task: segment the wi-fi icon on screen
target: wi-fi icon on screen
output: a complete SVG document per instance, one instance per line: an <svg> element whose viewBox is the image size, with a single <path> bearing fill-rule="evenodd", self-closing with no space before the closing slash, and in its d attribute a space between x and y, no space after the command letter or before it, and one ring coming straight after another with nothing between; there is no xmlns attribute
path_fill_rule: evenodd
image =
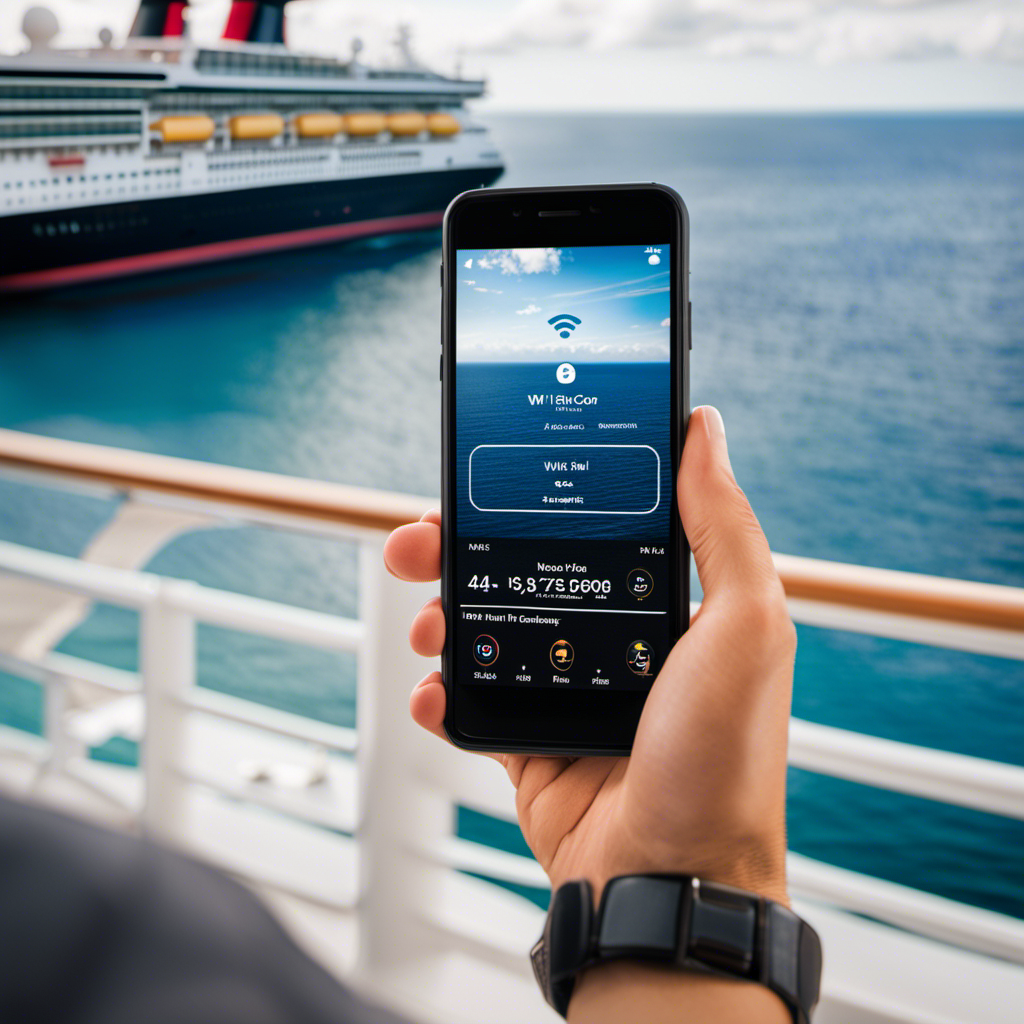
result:
<svg viewBox="0 0 1024 1024"><path fill-rule="evenodd" d="M559 334L563 338L568 338L571 332L581 323L581 319L569 314L559 314L547 320Z"/></svg>

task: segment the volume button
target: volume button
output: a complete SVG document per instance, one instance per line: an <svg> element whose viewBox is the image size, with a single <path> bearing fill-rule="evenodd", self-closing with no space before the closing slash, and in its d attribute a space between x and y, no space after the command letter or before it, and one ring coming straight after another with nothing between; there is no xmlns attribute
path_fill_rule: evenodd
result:
<svg viewBox="0 0 1024 1024"><path fill-rule="evenodd" d="M439 358L439 380L443 380L443 354Z"/></svg>
<svg viewBox="0 0 1024 1024"><path fill-rule="evenodd" d="M440 286L443 290L444 284L444 265L442 261L439 265Z"/></svg>
<svg viewBox="0 0 1024 1024"><path fill-rule="evenodd" d="M688 346L691 351L692 349L692 301L688 301L688 312L687 316L688 338Z"/></svg>

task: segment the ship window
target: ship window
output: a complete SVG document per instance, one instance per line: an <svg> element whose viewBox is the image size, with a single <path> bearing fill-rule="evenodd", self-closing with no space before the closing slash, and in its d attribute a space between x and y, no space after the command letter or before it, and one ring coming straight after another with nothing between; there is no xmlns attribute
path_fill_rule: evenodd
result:
<svg viewBox="0 0 1024 1024"><path fill-rule="evenodd" d="M79 231L79 225L77 221L72 221L70 224L70 228L71 232L77 234Z"/></svg>
<svg viewBox="0 0 1024 1024"><path fill-rule="evenodd" d="M41 237L43 233L42 225L38 223L33 225L33 232L37 237Z"/></svg>

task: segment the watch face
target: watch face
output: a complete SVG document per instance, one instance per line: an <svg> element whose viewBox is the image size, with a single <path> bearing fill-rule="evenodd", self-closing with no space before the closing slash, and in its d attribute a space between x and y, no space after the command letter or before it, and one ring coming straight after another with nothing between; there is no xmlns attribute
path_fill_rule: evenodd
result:
<svg viewBox="0 0 1024 1024"><path fill-rule="evenodd" d="M595 925L589 884L575 881L559 887L552 898L544 934L531 953L535 976L548 1002L564 1016L567 1011L576 975L586 964L621 958L674 962L679 970L711 969L716 973L756 980L752 972L790 1008L799 1024L807 1024L820 995L821 947L817 933L790 909L753 893L683 875L637 875L612 878L603 891ZM590 944L590 935L597 935L596 948ZM552 976L569 980L552 984Z"/></svg>

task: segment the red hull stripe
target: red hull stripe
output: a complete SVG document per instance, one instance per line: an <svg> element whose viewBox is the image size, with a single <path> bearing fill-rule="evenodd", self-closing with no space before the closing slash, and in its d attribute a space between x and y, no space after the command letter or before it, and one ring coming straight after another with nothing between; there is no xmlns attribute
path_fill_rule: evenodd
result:
<svg viewBox="0 0 1024 1024"><path fill-rule="evenodd" d="M222 260L262 252L295 248L370 235L420 230L439 226L443 219L443 211L398 216L219 242L159 252L124 257L86 264L28 272L0 277L0 291L30 290L91 281L192 264Z"/></svg>
<svg viewBox="0 0 1024 1024"><path fill-rule="evenodd" d="M173 2L169 4L166 15L163 33L164 37L181 37L184 33L184 10L186 6L186 2Z"/></svg>
<svg viewBox="0 0 1024 1024"><path fill-rule="evenodd" d="M223 33L223 38L228 40L247 41L257 8L257 0L233 0L229 15Z"/></svg>

